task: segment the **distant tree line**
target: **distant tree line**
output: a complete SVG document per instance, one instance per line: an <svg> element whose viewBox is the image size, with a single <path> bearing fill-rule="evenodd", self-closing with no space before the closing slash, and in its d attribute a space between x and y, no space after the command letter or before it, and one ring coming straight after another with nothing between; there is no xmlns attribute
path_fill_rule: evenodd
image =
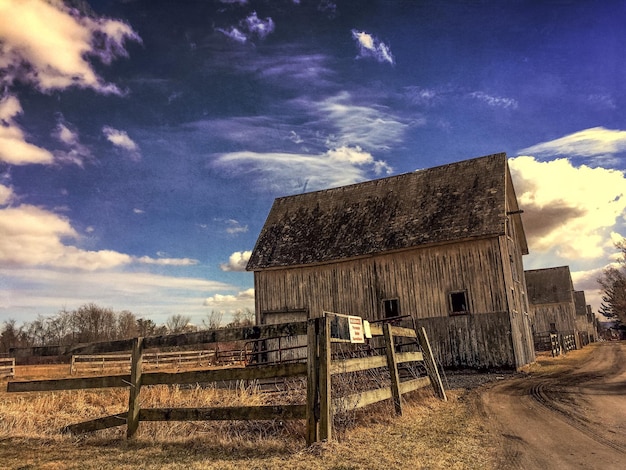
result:
<svg viewBox="0 0 626 470"><path fill-rule="evenodd" d="M602 276L597 280L602 288L602 301L599 312L605 316L619 323L626 323L626 238L615 244L620 253L617 266L610 266L604 269Z"/></svg>
<svg viewBox="0 0 626 470"><path fill-rule="evenodd" d="M157 325L153 320L139 317L127 310L116 312L109 308L100 307L92 302L72 311L63 309L53 316L39 315L36 320L19 325L12 319L5 321L0 328L0 353L5 353L14 347L57 346L65 346L80 343L107 341L168 334L173 334L197 331L201 329L216 329L222 327L223 312L212 311L202 322L202 326L192 325L190 316L177 314L168 317L164 325ZM254 314L249 308L235 312L233 320L224 326L229 327L245 326L254 324Z"/></svg>

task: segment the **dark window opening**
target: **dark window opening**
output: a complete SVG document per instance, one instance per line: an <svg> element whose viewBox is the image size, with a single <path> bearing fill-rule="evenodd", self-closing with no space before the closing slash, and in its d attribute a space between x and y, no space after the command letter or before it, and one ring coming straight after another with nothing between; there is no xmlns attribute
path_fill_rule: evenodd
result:
<svg viewBox="0 0 626 470"><path fill-rule="evenodd" d="M469 309L468 307L467 296L465 291L461 291L459 292L454 292L450 294L451 311L453 314L457 314L468 313Z"/></svg>
<svg viewBox="0 0 626 470"><path fill-rule="evenodd" d="M399 310L399 303L398 299L391 299L387 300L383 301L384 314L385 318L396 317L400 315Z"/></svg>
<svg viewBox="0 0 626 470"><path fill-rule="evenodd" d="M549 323L550 333L557 333L556 324L556 323Z"/></svg>

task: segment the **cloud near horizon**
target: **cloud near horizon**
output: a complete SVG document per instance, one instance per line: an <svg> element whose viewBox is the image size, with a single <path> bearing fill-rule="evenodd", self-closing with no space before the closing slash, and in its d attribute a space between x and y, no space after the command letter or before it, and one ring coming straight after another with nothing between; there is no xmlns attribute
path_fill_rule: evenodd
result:
<svg viewBox="0 0 626 470"><path fill-rule="evenodd" d="M216 306L237 308L241 306L242 302L254 303L255 296L254 289L252 288L239 292L235 295L231 294L222 295L224 294L216 294L210 297L206 298L203 305L206 306Z"/></svg>
<svg viewBox="0 0 626 470"><path fill-rule="evenodd" d="M107 270L132 264L184 266L197 264L197 260L190 259L138 257L110 250L89 251L65 243L69 240L80 240L80 236L68 219L49 211L32 205L23 204L15 207L0 208L0 265L16 268L42 266L86 271ZM4 186L0 186L0 195L4 194L2 205L8 204L13 193Z"/></svg>

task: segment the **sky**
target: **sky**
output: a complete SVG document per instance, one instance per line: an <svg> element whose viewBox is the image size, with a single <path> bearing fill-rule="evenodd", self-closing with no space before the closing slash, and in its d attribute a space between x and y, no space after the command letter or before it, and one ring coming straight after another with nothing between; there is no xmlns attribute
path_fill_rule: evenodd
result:
<svg viewBox="0 0 626 470"><path fill-rule="evenodd" d="M0 323L12 318L21 323L90 303L162 322L174 314L189 315L197 325L213 311L224 312L225 320L238 309L254 309L253 275L244 269L274 198L395 175L495 153L507 152L531 253L524 257L525 270L569 265L576 290L582 290L596 312L600 302L597 280L603 268L617 259L614 243L626 235L626 3L622 1L383 0L379 1L287 0L101 0L0 0Z"/></svg>

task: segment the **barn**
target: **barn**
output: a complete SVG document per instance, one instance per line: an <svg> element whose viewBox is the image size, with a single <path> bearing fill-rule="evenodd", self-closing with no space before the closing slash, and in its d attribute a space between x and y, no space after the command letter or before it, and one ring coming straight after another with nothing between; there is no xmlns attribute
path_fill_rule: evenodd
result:
<svg viewBox="0 0 626 470"><path fill-rule="evenodd" d="M576 308L574 290L569 265L525 271L525 275L529 299L532 329L536 344L540 343L541 338L550 333L556 333L560 335L575 335L577 346L579 348L576 321Z"/></svg>
<svg viewBox="0 0 626 470"><path fill-rule="evenodd" d="M522 256L528 252L521 216L505 154L501 153L399 175L331 189L278 198L274 202L246 267L254 273L255 299L257 322L263 324L302 320L319 316L325 311L357 315L371 321L408 315L426 329L438 359L443 366L484 368L497 367L518 368L535 360L528 313Z"/></svg>
<svg viewBox="0 0 626 470"><path fill-rule="evenodd" d="M574 298L576 315L575 319L576 329L578 333L578 339L581 347L593 342L595 342L597 337L597 322L591 308L591 306L586 303L586 299L584 291L574 291Z"/></svg>

